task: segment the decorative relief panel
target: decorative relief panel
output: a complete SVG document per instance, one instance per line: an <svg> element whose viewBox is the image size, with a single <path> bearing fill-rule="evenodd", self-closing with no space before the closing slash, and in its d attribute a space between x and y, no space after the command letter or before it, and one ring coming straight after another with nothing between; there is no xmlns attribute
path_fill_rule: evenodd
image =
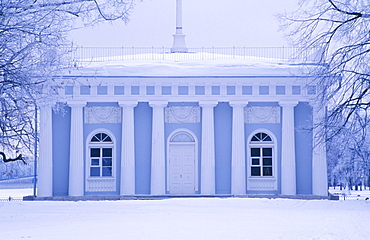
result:
<svg viewBox="0 0 370 240"><path fill-rule="evenodd" d="M121 123L121 108L119 107L85 107L85 122L86 124L105 123Z"/></svg>
<svg viewBox="0 0 370 240"><path fill-rule="evenodd" d="M115 179L110 178L106 179L103 178L99 179L87 179L85 187L86 191L91 192L97 192L112 191L116 191L116 183Z"/></svg>
<svg viewBox="0 0 370 240"><path fill-rule="evenodd" d="M180 107L182 106L176 107L178 106L174 107L166 107L165 110L165 123L200 123L200 107L194 107L188 106Z"/></svg>
<svg viewBox="0 0 370 240"><path fill-rule="evenodd" d="M244 110L245 116L245 123L280 123L280 107L245 107L245 112Z"/></svg>
<svg viewBox="0 0 370 240"><path fill-rule="evenodd" d="M277 190L277 182L275 178L269 179L250 178L249 179L247 186L247 190L262 191L272 191Z"/></svg>

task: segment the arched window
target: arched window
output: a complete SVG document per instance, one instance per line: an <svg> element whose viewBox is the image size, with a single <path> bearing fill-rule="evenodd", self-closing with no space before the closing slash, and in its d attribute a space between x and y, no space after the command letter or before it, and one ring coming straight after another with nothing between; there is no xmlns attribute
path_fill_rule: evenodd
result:
<svg viewBox="0 0 370 240"><path fill-rule="evenodd" d="M249 143L250 147L249 149L250 151L249 156L250 154L250 177L274 177L275 160L274 151L273 152L274 143L271 137L267 133L261 132L257 132L259 133L254 134L251 139Z"/></svg>
<svg viewBox="0 0 370 240"><path fill-rule="evenodd" d="M97 134L96 134L91 138L91 142L94 143L99 142L103 142L107 143L109 142L111 143L112 141L110 136L104 133L99 133Z"/></svg>
<svg viewBox="0 0 370 240"><path fill-rule="evenodd" d="M195 142L195 140L193 136L187 132L183 131L180 131L176 133L170 138L170 142Z"/></svg>
<svg viewBox="0 0 370 240"><path fill-rule="evenodd" d="M89 166L88 177L113 177L113 170L114 166L113 151L114 144L111 137L108 134L100 132L92 136L89 143Z"/></svg>

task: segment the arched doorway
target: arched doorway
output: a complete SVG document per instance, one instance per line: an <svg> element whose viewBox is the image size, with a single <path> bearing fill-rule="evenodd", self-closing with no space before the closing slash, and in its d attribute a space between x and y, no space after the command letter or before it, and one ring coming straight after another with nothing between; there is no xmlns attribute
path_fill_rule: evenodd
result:
<svg viewBox="0 0 370 240"><path fill-rule="evenodd" d="M179 129L170 134L168 138L167 159L167 191L171 194L194 194L198 187L198 161L197 154L198 156L197 142L196 138L194 134L188 130L184 129Z"/></svg>

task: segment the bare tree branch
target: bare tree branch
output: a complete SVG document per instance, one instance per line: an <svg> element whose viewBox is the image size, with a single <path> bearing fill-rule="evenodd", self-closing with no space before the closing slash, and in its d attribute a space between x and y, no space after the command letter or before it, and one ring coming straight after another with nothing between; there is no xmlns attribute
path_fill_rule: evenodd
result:
<svg viewBox="0 0 370 240"><path fill-rule="evenodd" d="M69 30L73 28L74 21L77 17L87 24L94 24L102 21L127 20L130 12L134 6L135 0L12 0L1 0L0 5L0 123L0 143L2 150L10 150L18 148L31 149L34 138L34 123L35 106L50 101L58 87L51 77L70 64L68 59L66 50L69 45L66 37Z"/></svg>

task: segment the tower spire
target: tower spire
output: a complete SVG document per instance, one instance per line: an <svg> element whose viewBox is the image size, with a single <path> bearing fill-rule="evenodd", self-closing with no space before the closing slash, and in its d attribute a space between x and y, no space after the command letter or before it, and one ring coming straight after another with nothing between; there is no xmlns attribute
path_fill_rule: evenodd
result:
<svg viewBox="0 0 370 240"><path fill-rule="evenodd" d="M185 43L185 36L182 31L182 0L176 0L176 32L173 36L174 38L173 45L171 49L171 52L174 53L184 53L188 52L188 50Z"/></svg>

